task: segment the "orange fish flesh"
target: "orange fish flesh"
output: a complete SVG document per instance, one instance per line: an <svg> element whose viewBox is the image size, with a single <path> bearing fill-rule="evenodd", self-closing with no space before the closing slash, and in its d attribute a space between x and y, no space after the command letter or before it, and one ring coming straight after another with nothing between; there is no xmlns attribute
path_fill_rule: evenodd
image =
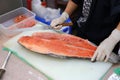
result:
<svg viewBox="0 0 120 80"><path fill-rule="evenodd" d="M92 45L94 44L88 43L90 42L79 37L77 37L73 35L67 34L63 34L48 32L38 32L36 33L35 33L31 36L25 36L21 37L18 41L21 45L30 50L36 52L43 54L53 54L59 56L71 57L82 58L91 58L93 56L95 49L96 51L96 46Z"/></svg>

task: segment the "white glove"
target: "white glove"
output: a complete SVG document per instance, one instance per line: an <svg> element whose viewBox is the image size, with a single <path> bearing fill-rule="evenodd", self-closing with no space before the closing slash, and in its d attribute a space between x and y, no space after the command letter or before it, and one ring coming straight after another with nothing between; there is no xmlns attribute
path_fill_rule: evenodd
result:
<svg viewBox="0 0 120 80"><path fill-rule="evenodd" d="M111 53L112 53L112 51L117 43L120 41L120 31L116 29L114 29L109 37L105 39L105 40L101 42L94 54L91 60L92 61L96 60L99 61L103 61L107 62Z"/></svg>
<svg viewBox="0 0 120 80"><path fill-rule="evenodd" d="M59 18L53 19L50 25L52 28L57 29L61 29L62 27L63 26L58 24L62 24L65 20L67 20L69 16L68 13L64 12L63 12L61 16ZM57 26L58 25L60 26Z"/></svg>

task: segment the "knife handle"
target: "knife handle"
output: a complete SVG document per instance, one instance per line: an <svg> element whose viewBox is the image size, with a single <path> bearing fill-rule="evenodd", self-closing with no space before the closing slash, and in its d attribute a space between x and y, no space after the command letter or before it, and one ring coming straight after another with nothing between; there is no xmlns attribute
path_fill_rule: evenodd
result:
<svg viewBox="0 0 120 80"><path fill-rule="evenodd" d="M56 25L57 26L61 25L64 26L72 26L74 24L71 22L64 22L64 23Z"/></svg>
<svg viewBox="0 0 120 80"><path fill-rule="evenodd" d="M2 69L1 67L0 72L0 80L5 72L5 69Z"/></svg>

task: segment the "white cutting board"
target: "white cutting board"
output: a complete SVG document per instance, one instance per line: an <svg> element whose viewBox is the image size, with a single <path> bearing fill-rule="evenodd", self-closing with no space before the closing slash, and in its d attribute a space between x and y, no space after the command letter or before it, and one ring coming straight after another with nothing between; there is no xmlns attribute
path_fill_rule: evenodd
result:
<svg viewBox="0 0 120 80"><path fill-rule="evenodd" d="M36 31L30 31L28 32L24 32L17 36L11 39L4 44L4 47L7 48L9 49L7 50L13 51L13 55L14 54L19 57L19 58L35 68L46 75L47 76L49 80L99 80L107 71L112 65L111 63L97 62L93 63L89 60L81 59L75 59L71 58L65 59L55 58L47 55L43 55L36 53L30 51L26 49L17 43L18 38L24 35L30 35L34 32ZM51 30L42 30L39 32L45 32L45 31L49 32Z"/></svg>

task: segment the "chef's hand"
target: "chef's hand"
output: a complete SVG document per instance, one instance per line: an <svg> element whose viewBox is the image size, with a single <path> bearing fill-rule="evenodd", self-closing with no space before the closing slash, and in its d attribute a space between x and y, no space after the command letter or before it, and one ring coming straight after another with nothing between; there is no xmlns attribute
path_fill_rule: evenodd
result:
<svg viewBox="0 0 120 80"><path fill-rule="evenodd" d="M53 19L50 25L52 28L57 29L61 29L62 27L63 26L58 24L62 24L65 20L67 20L69 16L68 13L64 12L63 12L61 16L59 18Z"/></svg>
<svg viewBox="0 0 120 80"><path fill-rule="evenodd" d="M99 61L103 61L107 62L111 53L112 53L112 51L117 43L120 41L120 31L116 29L114 29L109 37L105 39L105 40L101 42L94 54L91 60L91 61L95 61L95 60Z"/></svg>

